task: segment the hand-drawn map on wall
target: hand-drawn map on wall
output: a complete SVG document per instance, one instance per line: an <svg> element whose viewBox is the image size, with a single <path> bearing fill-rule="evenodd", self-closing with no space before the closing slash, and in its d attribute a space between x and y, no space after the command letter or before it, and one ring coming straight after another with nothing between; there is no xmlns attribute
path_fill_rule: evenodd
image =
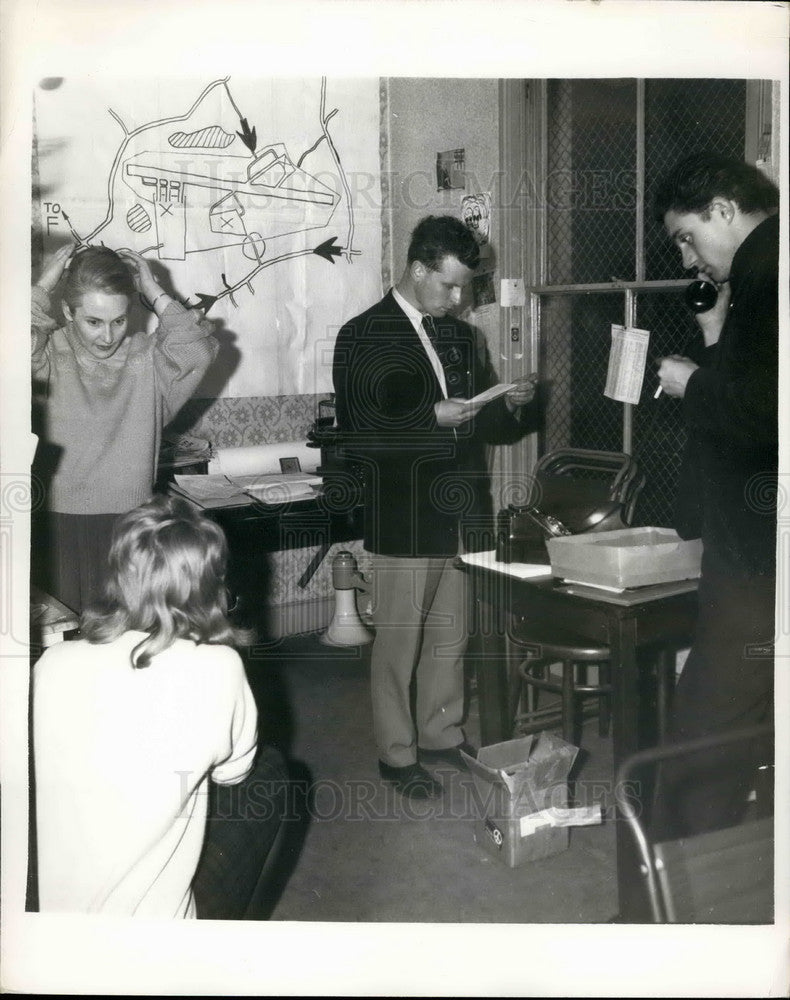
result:
<svg viewBox="0 0 790 1000"><path fill-rule="evenodd" d="M66 78L36 89L34 167L40 187L40 207L45 255L66 241L136 250L150 260L158 278L188 306L202 309L219 328L221 339L233 343L233 363L214 373L213 391L227 397L321 393L331 390L331 350L337 327L381 297L380 260L381 255L378 80L258 79L228 77L204 81L162 78L93 80Z"/></svg>

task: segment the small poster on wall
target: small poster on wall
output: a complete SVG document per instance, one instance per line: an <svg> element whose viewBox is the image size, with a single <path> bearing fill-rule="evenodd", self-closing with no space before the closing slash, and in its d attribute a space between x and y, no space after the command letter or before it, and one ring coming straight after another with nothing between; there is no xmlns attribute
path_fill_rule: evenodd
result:
<svg viewBox="0 0 790 1000"><path fill-rule="evenodd" d="M485 193L467 195L462 199L461 208L462 218L465 224L473 234L480 247L488 246L490 238L491 220L491 194Z"/></svg>
<svg viewBox="0 0 790 1000"><path fill-rule="evenodd" d="M461 215L464 223L473 235L480 249L480 262L478 266L478 272L472 280L472 298L475 309L497 302L493 275L493 267L492 250L490 242L491 232L491 195L487 192L466 195L461 201Z"/></svg>
<svg viewBox="0 0 790 1000"><path fill-rule="evenodd" d="M465 189L465 149L459 148L453 150L437 153L437 190Z"/></svg>

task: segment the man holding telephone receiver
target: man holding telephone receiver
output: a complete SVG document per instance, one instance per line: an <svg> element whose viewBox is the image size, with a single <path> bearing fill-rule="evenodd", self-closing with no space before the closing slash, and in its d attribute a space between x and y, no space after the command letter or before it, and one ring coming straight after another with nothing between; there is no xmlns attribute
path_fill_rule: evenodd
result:
<svg viewBox="0 0 790 1000"><path fill-rule="evenodd" d="M677 354L660 360L658 374L664 393L681 401L688 435L678 492L676 528L683 538L702 537L703 549L698 621L693 645L677 685L668 740L678 742L771 722L773 718L774 621L778 471L778 311L779 191L755 166L715 154L702 152L684 159L664 180L656 193L655 214L680 252L684 269L694 269L719 290L714 307L697 315L705 345L703 365ZM663 766L655 839L669 839L734 825L742 819L758 767L770 760L771 746L736 747L684 757Z"/></svg>

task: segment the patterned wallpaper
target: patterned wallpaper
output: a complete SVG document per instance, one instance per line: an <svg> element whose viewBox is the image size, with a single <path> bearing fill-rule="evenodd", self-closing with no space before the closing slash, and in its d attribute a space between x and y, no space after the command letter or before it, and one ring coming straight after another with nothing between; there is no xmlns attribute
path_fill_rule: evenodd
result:
<svg viewBox="0 0 790 1000"><path fill-rule="evenodd" d="M392 172L390 154L391 145L390 136L390 95L389 80L385 78L380 81L379 90L380 132L379 147L380 161L381 227L382 259L381 263L382 287L386 292L392 285L392 250L391 246L392 232L392 196L391 192Z"/></svg>
<svg viewBox="0 0 790 1000"><path fill-rule="evenodd" d="M228 448L291 441L304 440L318 413L319 400L329 398L325 395L193 399L187 403L172 426L181 432L186 432L209 441L216 448Z"/></svg>

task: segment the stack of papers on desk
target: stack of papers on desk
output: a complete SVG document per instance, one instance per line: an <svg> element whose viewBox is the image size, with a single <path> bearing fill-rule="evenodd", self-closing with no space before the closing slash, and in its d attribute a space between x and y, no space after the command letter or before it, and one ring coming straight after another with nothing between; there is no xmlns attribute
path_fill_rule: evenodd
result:
<svg viewBox="0 0 790 1000"><path fill-rule="evenodd" d="M174 488L188 499L205 508L240 506L248 503L252 500L274 505L297 500L311 499L317 495L317 489L323 481L319 475L307 473L278 473L272 474L239 476L231 478L221 474L189 475L174 475Z"/></svg>
<svg viewBox="0 0 790 1000"><path fill-rule="evenodd" d="M320 486L322 482L321 477L315 474L305 473L288 473L286 474L275 474L244 476L235 477L234 481L251 497L262 502L276 504L293 500L313 498L316 494L315 487Z"/></svg>

